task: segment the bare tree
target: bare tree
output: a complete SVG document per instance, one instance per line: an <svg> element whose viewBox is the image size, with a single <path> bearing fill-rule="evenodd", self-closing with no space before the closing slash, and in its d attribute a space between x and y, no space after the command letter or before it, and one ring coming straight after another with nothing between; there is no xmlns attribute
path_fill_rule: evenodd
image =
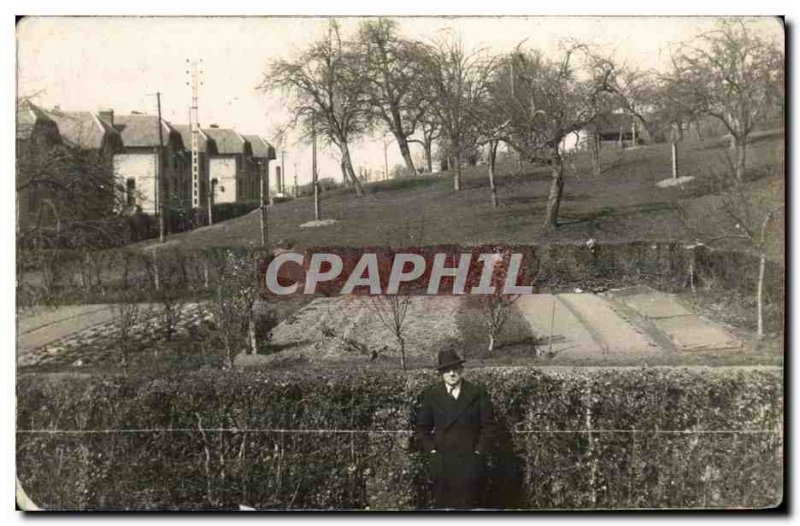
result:
<svg viewBox="0 0 800 526"><path fill-rule="evenodd" d="M217 279L212 300L207 304L212 316L213 324L207 335L213 343L222 347L223 360L225 368L232 368L235 355L248 348L255 354L257 348L254 306L258 295L256 265L254 260L248 255L244 257L228 252L223 260L217 262Z"/></svg>
<svg viewBox="0 0 800 526"><path fill-rule="evenodd" d="M290 97L289 109L294 118L290 126L301 124L304 130L304 136L310 137L314 130L322 138L339 149L344 169L358 196L363 196L363 188L354 171L350 150L351 141L364 132L368 124L367 98L363 59L352 44L342 41L337 23L331 21L327 37L314 43L294 60L277 60L272 63L259 88L266 91L277 88Z"/></svg>
<svg viewBox="0 0 800 526"><path fill-rule="evenodd" d="M120 365L124 373L127 372L129 364L130 354L132 347L132 337L135 325L140 321L140 306L134 298L132 293L124 293L121 299L111 307L113 316L114 332L117 348L120 354Z"/></svg>
<svg viewBox="0 0 800 526"><path fill-rule="evenodd" d="M552 177L545 214L544 229L548 231L555 229L564 188L564 165L562 143L569 134L585 128L596 119L601 107L596 101L599 95L609 91L607 81L611 71L590 70L591 74L581 76L575 64L577 55L586 56L585 47L577 44L570 44L564 48L560 58L554 62L535 51L525 51L519 46L505 61L511 73L504 74L494 83L493 98L493 109L502 127L498 130L505 142L529 161L550 164ZM504 69L494 68L495 73Z"/></svg>
<svg viewBox="0 0 800 526"><path fill-rule="evenodd" d="M689 43L683 44L673 58L672 77L683 86L684 104L719 120L731 135L730 145L736 178L741 182L744 178L746 163L746 144L759 119L763 118L771 108L784 105L784 55L779 43L758 34L755 27L741 19L723 19L713 31L700 34Z"/></svg>
<svg viewBox="0 0 800 526"><path fill-rule="evenodd" d="M776 222L783 212L783 204L776 204L777 200L745 188L741 184L729 185L717 198L705 200L694 207L684 204L676 204L676 211L684 227L695 239L697 243L703 244L711 248L720 245L733 249L742 249L756 256L759 260L758 275L756 283L757 335L760 339L764 334L763 308L764 298L764 282L770 243L783 241L779 238L783 228L774 228Z"/></svg>
<svg viewBox="0 0 800 526"><path fill-rule="evenodd" d="M481 299L481 308L488 325L488 334L489 338L488 351L490 354L494 350L497 339L501 333L507 321L513 305L519 297L518 295L491 294Z"/></svg>
<svg viewBox="0 0 800 526"><path fill-rule="evenodd" d="M422 145L424 153L428 173L433 173L433 143L440 137L441 129L440 123L436 121L433 111L424 101L422 104L423 109L423 113L419 120L419 130L421 137L420 139L409 139L409 142L414 142Z"/></svg>
<svg viewBox="0 0 800 526"><path fill-rule="evenodd" d="M492 353L512 311L513 306L519 298L520 294L506 294L505 285L508 274L511 254L506 249L498 249L492 254L485 254L481 257L484 266L489 265L492 270L491 278L487 284L494 290L486 291L478 296L480 307L486 323L489 342L487 352ZM523 271L525 275L524 281L531 284L538 274L539 264L538 260L532 253L526 255ZM467 283L470 288L481 286L484 272L483 269L480 274L473 274Z"/></svg>
<svg viewBox="0 0 800 526"><path fill-rule="evenodd" d="M381 296L371 296L370 299L374 312L382 325L389 329L395 338L397 343L401 366L403 370L407 369L405 342L405 327L406 317L411 299L411 294L398 292L398 294Z"/></svg>
<svg viewBox="0 0 800 526"><path fill-rule="evenodd" d="M167 341L171 341L176 331L181 320L181 317L186 306L186 301L184 297L184 290L170 286L162 289L157 295L157 299L160 306L160 314L164 336Z"/></svg>
<svg viewBox="0 0 800 526"><path fill-rule="evenodd" d="M632 145L638 144L641 128L651 131L653 107L660 100L655 94L655 81L653 73L624 64L607 55L595 51L585 46L588 65L596 79L602 79L604 90L598 91L590 101L595 106L594 113L598 116L586 128L588 144L592 162L593 173L598 176L602 171L600 154L601 146L601 132L605 115L620 113L630 116Z"/></svg>
<svg viewBox="0 0 800 526"><path fill-rule="evenodd" d="M680 173L679 156L679 144L683 139L683 128L691 122L696 121L699 115L698 108L687 95L686 87L681 78L668 75L660 78L654 93L651 116L652 129L659 129L666 135L671 147L672 169L672 178L677 179Z"/></svg>
<svg viewBox="0 0 800 526"><path fill-rule="evenodd" d="M158 279L155 289L155 299L158 305L158 313L165 340L171 341L177 329L186 306L186 282L181 279L181 273L176 265L177 257L168 255L157 258L156 254L158 249L156 244L153 249L153 277Z"/></svg>
<svg viewBox="0 0 800 526"><path fill-rule="evenodd" d="M491 70L490 61L481 50L467 54L460 39L452 38L441 39L428 46L427 65L424 78L419 80L426 83L433 92L433 101L430 108L440 126L445 140L439 144L447 144L449 156L452 160L451 167L455 168L454 188L457 192L461 189L461 163L467 151L476 145L470 143L470 139L475 139L478 135L476 129L480 124L471 108L481 103L480 101L488 95L488 80Z"/></svg>
<svg viewBox="0 0 800 526"><path fill-rule="evenodd" d="M358 41L360 52L365 58L364 65L368 85L367 94L372 115L383 123L393 134L403 157L407 171L416 174L408 143L427 107L422 102L425 96L425 84L419 81L423 76L425 47L416 42L402 38L397 33L397 24L392 20L381 18L364 22L360 25Z"/></svg>

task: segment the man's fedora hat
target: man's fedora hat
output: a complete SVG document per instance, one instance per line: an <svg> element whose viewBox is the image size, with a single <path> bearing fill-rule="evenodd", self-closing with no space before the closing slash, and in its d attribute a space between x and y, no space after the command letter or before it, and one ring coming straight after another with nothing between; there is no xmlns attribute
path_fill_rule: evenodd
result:
<svg viewBox="0 0 800 526"><path fill-rule="evenodd" d="M446 369L459 366L465 362L456 352L450 349L446 349L438 352L438 360L437 371L442 371Z"/></svg>

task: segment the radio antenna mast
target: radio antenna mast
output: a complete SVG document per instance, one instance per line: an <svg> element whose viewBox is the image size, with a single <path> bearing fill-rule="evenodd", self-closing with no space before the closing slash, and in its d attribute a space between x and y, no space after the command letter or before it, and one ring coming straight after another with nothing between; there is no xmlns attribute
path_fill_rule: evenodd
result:
<svg viewBox="0 0 800 526"><path fill-rule="evenodd" d="M191 150L192 155L191 159L192 177L192 208L199 208L201 205L200 184L199 135L200 131L198 103L198 94L199 86L203 84L200 77L203 73L203 69L199 69L197 60L186 59L188 69L186 71L191 80L186 84L191 86L192 94L192 102L190 110ZM207 185L208 195L204 198L208 202L209 212L209 224L212 223L211 211L212 201L210 185ZM202 64L202 58L198 61Z"/></svg>

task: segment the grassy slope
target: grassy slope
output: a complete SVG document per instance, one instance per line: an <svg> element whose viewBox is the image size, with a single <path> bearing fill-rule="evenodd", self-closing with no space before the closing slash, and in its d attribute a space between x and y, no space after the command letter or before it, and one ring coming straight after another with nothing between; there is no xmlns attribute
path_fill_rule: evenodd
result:
<svg viewBox="0 0 800 526"><path fill-rule="evenodd" d="M269 210L270 240L289 239L301 245L406 245L419 243L421 231L423 244L449 243L476 244L488 242L538 243L577 240L619 241L639 239L681 239L687 236L672 208L673 199L687 199L703 210L714 193L703 183L727 171L726 148L722 141L683 142L680 153L681 174L695 176L702 183L695 188L662 190L653 186L657 181L670 177L670 148L665 144L623 150L608 147L603 153L603 174L592 176L588 156L577 153L567 164L565 172L565 193L561 208L559 230L553 234L543 234L542 223L550 179L549 168L526 165L522 175L516 162L500 163L498 167L499 208L492 208L489 199L487 166L464 169L464 191L453 192L451 173L368 184L370 196L357 199L345 188L322 194L322 217L339 220L335 225L300 229L300 224L313 219L313 201L308 197L271 206ZM748 167L752 181L748 183L753 192L765 195L769 201L783 202L783 135L772 134L754 140L748 151ZM256 211L246 216L170 237L170 244L187 247L260 244L259 215Z"/></svg>
<svg viewBox="0 0 800 526"><path fill-rule="evenodd" d="M313 202L309 197L270 206L270 240L291 239L302 245L417 245L422 228L422 243L554 242L594 238L603 242L642 239L678 239L686 236L670 204L674 198L687 200L695 211L711 210L718 198L706 182L715 174L726 173L725 148L719 141L685 142L681 150L682 175L695 175L701 184L685 190L659 190L653 184L671 176L669 145L657 145L621 151L610 148L603 153L604 173L593 177L587 157L577 154L567 166L565 192L561 216L562 225L555 234L543 235L541 227L550 175L546 167L527 166L520 176L517 162L501 163L498 168L500 208L490 207L486 166L465 169L465 191L453 193L451 174L387 181L369 185L370 197L357 200L346 188L323 193L323 217L340 220L335 225L301 230L297 225L313 219ZM784 202L783 157L783 135L772 135L755 140L747 155L752 179L746 185L749 193L763 197L766 202ZM169 244L185 248L260 243L258 211L246 216L169 238ZM729 353L674 357L678 363L733 364L782 363L782 334L772 334L763 344L760 353ZM684 299L709 318L752 329L754 308L738 299L703 298L688 294ZM151 366L191 368L201 365L187 362L196 359L193 342L176 342L188 348L175 354L171 362ZM516 345L500 348L490 363L525 363ZM279 302L277 316L282 319L308 300ZM772 251L774 259L782 261L782 235ZM479 327L481 320L464 318L461 325ZM736 333L746 342L753 336L747 329ZM483 346L483 339L475 337L475 345ZM776 222L775 228L782 232L783 222Z"/></svg>

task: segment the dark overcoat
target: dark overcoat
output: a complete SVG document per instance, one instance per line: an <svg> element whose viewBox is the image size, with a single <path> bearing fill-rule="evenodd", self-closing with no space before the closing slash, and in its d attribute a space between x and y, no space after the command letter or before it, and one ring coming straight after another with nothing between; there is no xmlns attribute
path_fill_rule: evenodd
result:
<svg viewBox="0 0 800 526"><path fill-rule="evenodd" d="M444 381L430 387L423 393L416 423L416 437L423 452L431 454L431 475L434 485L434 503L437 508L472 508L480 506L479 496L485 469L485 456L491 449L495 425L491 401L485 389L463 379L458 399L454 399L447 392Z"/></svg>

